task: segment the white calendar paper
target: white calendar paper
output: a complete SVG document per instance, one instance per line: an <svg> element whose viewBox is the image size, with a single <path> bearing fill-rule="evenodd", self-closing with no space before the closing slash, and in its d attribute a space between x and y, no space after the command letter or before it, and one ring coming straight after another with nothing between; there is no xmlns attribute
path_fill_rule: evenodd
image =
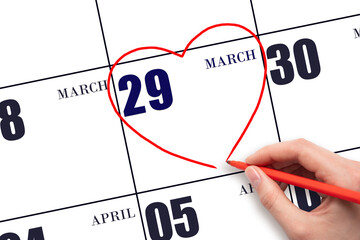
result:
<svg viewBox="0 0 360 240"><path fill-rule="evenodd" d="M359 161L360 136L359 115L356 110L359 102L360 3L353 1L336 1L326 4L309 0L293 2L276 0L268 1L253 0L245 1L226 0L221 2L197 1L82 1L26 1L2 3L0 10L0 138L1 160L0 240L99 239L146 239L150 240L193 239L286 239L285 233L262 205L244 173L228 166L225 161L249 120L260 96L266 58L267 76L259 108L244 136L231 156L232 160L244 160L247 156L265 145L298 138L305 138L346 157ZM216 27L199 36L189 47L182 58L153 48L126 55L114 69L108 82L110 69L119 57L133 49L151 46L161 47L181 54L190 40L207 27L224 23L232 23L246 27L260 39L265 55L254 37L242 28L231 26ZM319 205L320 197L315 193L289 185L285 193L294 204L307 212ZM209 168L170 155L148 143L123 123L112 108L108 95L108 89L120 115L142 135L166 150L217 167Z"/></svg>

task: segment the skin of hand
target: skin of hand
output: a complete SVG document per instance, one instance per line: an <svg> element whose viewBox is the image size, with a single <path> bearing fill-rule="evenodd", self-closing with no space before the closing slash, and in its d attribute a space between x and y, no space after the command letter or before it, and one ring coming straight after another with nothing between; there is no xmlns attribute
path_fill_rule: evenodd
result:
<svg viewBox="0 0 360 240"><path fill-rule="evenodd" d="M251 183L255 188L260 200L264 206L273 216L279 223L289 238L293 240L319 240L323 239L330 240L335 239L360 240L360 205L358 204L328 196L322 195L322 203L315 209L310 212L306 212L298 208L283 194L284 186L275 182L271 179L259 168L255 166L248 166L245 172ZM332 152L318 146L304 139L283 142L267 146L259 150L247 158L246 162L251 165L265 166L331 184L357 191L360 191L360 163L342 157Z"/></svg>

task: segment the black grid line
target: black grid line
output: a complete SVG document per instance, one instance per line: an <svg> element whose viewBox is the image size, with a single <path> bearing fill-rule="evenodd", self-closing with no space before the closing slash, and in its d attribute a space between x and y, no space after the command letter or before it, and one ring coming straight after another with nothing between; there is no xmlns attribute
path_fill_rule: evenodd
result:
<svg viewBox="0 0 360 240"><path fill-rule="evenodd" d="M327 20L316 22L308 24L305 24L293 27L277 30L269 32L266 32L259 35L262 36L279 33L282 32L289 31L301 28L308 27L316 25L318 25L331 22L342 20L354 17L356 17L360 16L360 12L359 14L355 14L342 17L335 18Z"/></svg>
<svg viewBox="0 0 360 240"><path fill-rule="evenodd" d="M70 209L99 203L103 202L110 201L126 197L134 196L136 194L134 193L130 193L132 194L127 194L110 198L83 203L75 205L59 208L30 214L16 217L14 217L7 219L0 220L0 224L1 223L22 219L25 218L32 217L44 214L56 212ZM230 176L244 173L244 171L237 171L239 172L235 172L216 176L200 179L195 180L172 185L165 186L161 187L137 192L138 195L153 192L171 188L201 182ZM333 153L340 153L349 151L358 150L360 149L360 147L355 147L353 148L352 148L336 151ZM289 189L290 198L293 203L293 198L292 193Z"/></svg>
<svg viewBox="0 0 360 240"><path fill-rule="evenodd" d="M360 145L359 147L355 147L341 150L335 151L334 153L338 154L339 153L347 152L348 151L359 150L360 149Z"/></svg>
<svg viewBox="0 0 360 240"><path fill-rule="evenodd" d="M50 210L43 211L35 213L10 218L1 220L0 219L0 223L8 222L21 219L26 218L32 217L45 214L57 212L85 206L91 205L104 202L111 201L127 197L153 192L167 189L186 185L202 182L220 178L227 177L235 175L244 173L244 171L236 171L236 172L220 175L201 179L170 185L157 188L151 189L146 190L135 193L127 194L110 198L83 203L69 206Z"/></svg>
<svg viewBox="0 0 360 240"><path fill-rule="evenodd" d="M113 65L114 64L109 64L104 66L93 68L82 70L77 71L64 74L57 75L49 77L38 79L24 82L0 87L0 90L3 89L15 87L28 84L49 80L62 77L73 75L96 70L108 68L109 68L110 70ZM249 36L245 37L239 38L218 42L214 43L190 48L187 51L197 50L198 49L215 46L218 45L225 44L238 41L252 38L252 36ZM121 65L152 59L165 56L171 55L171 53L164 53L162 54L154 55L136 59L120 62L116 65ZM181 53L185 50L177 50L179 51L174 51L177 53ZM110 63L109 59L108 58L108 63Z"/></svg>
<svg viewBox="0 0 360 240"><path fill-rule="evenodd" d="M70 209L74 208L81 207L93 204L114 200L126 197L134 196L136 194L134 193L130 194L128 194L120 196L104 199L90 202L84 203L79 204L65 207L49 210L30 214L16 217L0 220L0 223L8 222L21 219L26 218L32 217L45 214L56 212Z"/></svg>
<svg viewBox="0 0 360 240"><path fill-rule="evenodd" d="M266 77L266 81L271 104L274 120L275 125L278 138L278 141L281 142L281 138L280 136L279 129L276 116L274 105L269 82L268 79L267 75ZM252 0L250 0L250 1L252 12L253 17L256 31L256 34L260 41L260 36L258 30L256 18L254 9L253 5ZM265 66L264 58L266 58L266 56L262 56L263 65Z"/></svg>
<svg viewBox="0 0 360 240"><path fill-rule="evenodd" d="M136 196L138 204L140 215L141 215L141 209L139 202L138 195L184 185L204 181L206 181L217 178L225 177L237 174L243 173L243 171L207 178L182 183L143 191L137 192L134 175L133 172L124 129L122 121L120 120L127 153L132 177L135 191L135 193L120 196L76 205L56 209L32 214L22 216L3 220L0 220L0 223L19 219L53 212L60 211L72 208L80 207L88 205L122 198L132 196ZM105 50L107 57L108 65L64 74L30 81L6 86L0 87L0 91L2 89L14 87L26 84L29 84L53 79L86 72L93 71L106 68L111 68L109 56L106 44L104 31L102 26L99 8L97 0L95 0L98 15L102 33L104 44ZM252 0L250 0L256 29L256 33L258 37L301 28L306 27L322 24L334 21L342 20L347 18L356 17L360 16L360 14L356 14L338 18L298 26L274 31L259 34L256 21L255 16ZM248 37L230 40L224 42L220 42L188 49L188 50L192 50L216 45L226 43L237 41L249 38L252 36ZM278 135L279 143L281 140L279 132L274 108L268 79L266 78L268 88L274 115L274 119ZM169 55L169 53L166 54L156 55L120 63L118 64L125 64L149 59ZM360 147L355 147L337 151L334 153L340 153L348 151L356 150L360 149ZM141 221L142 221L145 238L146 240L146 236L142 216L141 217ZM115 89L113 78L112 79L113 88ZM290 195L292 199L291 190L289 188ZM180 50L176 52L181 52L184 50ZM117 106L119 110L118 101Z"/></svg>
<svg viewBox="0 0 360 240"><path fill-rule="evenodd" d="M222 175L215 176L202 179L196 180L191 181L177 184L167 186L151 189L138 192L138 194L142 194L152 192L166 189L181 186L191 184L199 182L211 180L219 178L226 177L238 174L244 173L246 171L239 171L235 172Z"/></svg>
<svg viewBox="0 0 360 240"><path fill-rule="evenodd" d="M122 120L120 118L120 122L122 130L125 145L128 158L129 165L133 183L138 207L142 226L145 240L147 239L146 234L141 208L136 185L134 174L131 162L130 155L127 142L124 128ZM102 23L101 18L100 12L97 0L95 0L97 12L98 13L99 23L101 28L102 36L104 44L106 54L109 67L109 71L111 69L110 64L110 60L108 51L106 43L105 36ZM116 94L116 90L113 78L111 74L111 78L114 91L118 110L120 111L120 109L117 98Z"/></svg>
<svg viewBox="0 0 360 240"><path fill-rule="evenodd" d="M275 109L271 92L269 81L267 76L266 74L266 79L268 90L271 106L273 114L274 121L276 129L278 140L280 143L281 141L281 139L278 125L276 116ZM250 0L251 7L256 31L257 36L259 39L260 41L260 35L259 35L257 23L254 9L252 0ZM294 203L290 186L288 186L288 190L290 195L291 201L292 202ZM265 57L267 56L262 56L262 58L264 66L265 66L264 59L264 57L267 58Z"/></svg>
<svg viewBox="0 0 360 240"><path fill-rule="evenodd" d="M49 80L56 78L77 74L90 71L101 69L109 67L110 67L111 69L112 65L105 65L107 66L103 66L92 68L86 69L68 73L61 74L43 78L32 80L10 85L2 86L0 86L0 90L3 89L28 84L44 81ZM269 32L259 33L257 35L258 37L268 35L274 34L282 32L289 31L301 28L317 25L331 22L345 19L360 16L360 12L359 14L355 14L337 18L321 21L308 24L301 25L293 27L277 30ZM189 48L188 51L204 47L212 46L225 43L242 40L247 38L251 38L251 36L247 37L234 39L230 40L206 45L193 48ZM145 60L166 55L168 55L168 53L165 54L155 55L123 62L118 64L124 64L139 61ZM178 50L174 52L180 53L184 50Z"/></svg>
<svg viewBox="0 0 360 240"><path fill-rule="evenodd" d="M109 66L107 65L105 66L98 67L82 70L81 70L73 72L62 74L49 77L42 78L29 81L18 83L16 84L8 85L0 87L0 90L3 89L15 87L23 85L25 85L40 82L57 78L59 78L72 75L79 74L81 73L93 71L101 69L108 68Z"/></svg>

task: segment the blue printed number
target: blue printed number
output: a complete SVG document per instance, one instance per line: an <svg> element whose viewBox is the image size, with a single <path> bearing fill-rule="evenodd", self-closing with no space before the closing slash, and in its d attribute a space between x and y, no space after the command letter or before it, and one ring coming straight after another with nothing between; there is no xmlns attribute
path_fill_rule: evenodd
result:
<svg viewBox="0 0 360 240"><path fill-rule="evenodd" d="M25 130L24 123L22 119L19 115L21 111L20 106L16 100L11 99L0 102L0 126L1 132L3 136L5 139L10 141L17 140L23 137L25 133Z"/></svg>
<svg viewBox="0 0 360 240"><path fill-rule="evenodd" d="M136 114L145 113L146 111L144 106L138 107L135 106L139 96L141 89L141 82L139 78L137 76L133 75L127 75L122 77L119 81L119 91L126 90L128 89L128 82L131 82L131 90L129 95L128 100L125 106L124 113L125 116L136 115Z"/></svg>
<svg viewBox="0 0 360 240"><path fill-rule="evenodd" d="M172 105L173 99L169 79L168 75L165 70L159 69L155 69L148 72L145 76L145 83L148 95L156 99L148 101L151 107L156 110L163 110L168 108ZM120 79L118 83L119 91L128 90L128 82L132 83L131 84L131 88L127 102L124 109L124 117L143 113L147 112L146 111L145 106L141 106L135 107L141 91L141 80L135 75L130 74L124 76ZM158 98L161 96L161 99Z"/></svg>
<svg viewBox="0 0 360 240"><path fill-rule="evenodd" d="M168 207L164 203L160 202L156 202L152 203L146 207L145 213L148 226L149 233L152 240L170 240L173 235L173 229L172 225L174 225L175 230L178 235L183 238L189 238L195 236L199 231L199 225L197 215L195 209L189 206L185 207L182 205L187 204L192 202L191 196L184 197L170 200L171 210L172 214L172 218L178 222L176 223L172 223L169 212Z"/></svg>
<svg viewBox="0 0 360 240"><path fill-rule="evenodd" d="M42 227L39 227L35 228L29 229L28 234L28 238L26 239L37 240L45 240L43 232ZM10 232L0 235L0 240L21 240L19 236L16 234L12 232Z"/></svg>
<svg viewBox="0 0 360 240"><path fill-rule="evenodd" d="M313 79L317 77L320 74L321 70L319 58L315 42L310 39L299 39L294 45L293 50L296 64L296 68L300 77L306 80ZM275 62L279 69L270 70L270 74L272 79L275 84L282 85L288 84L293 81L294 77L294 69L292 64L289 60L290 56L290 52L287 46L283 44L277 44L270 46L267 50L267 59L279 58Z"/></svg>
<svg viewBox="0 0 360 240"><path fill-rule="evenodd" d="M297 200L299 208L305 211L310 212L321 204L321 199L319 195L315 192L311 191L309 191L310 201L312 202L308 203L308 202L305 191L306 191L305 189L295 186L295 193Z"/></svg>
<svg viewBox="0 0 360 240"><path fill-rule="evenodd" d="M171 106L172 102L173 102L172 93L171 91L169 79L167 73L163 70L159 69L155 69L148 72L145 77L145 81L147 89L148 94L152 97L157 97L162 96L163 102L162 100L162 104L159 100L160 99L152 100L150 102L151 107L156 110L162 110L166 109ZM158 90L156 84L156 79L158 79L160 88Z"/></svg>

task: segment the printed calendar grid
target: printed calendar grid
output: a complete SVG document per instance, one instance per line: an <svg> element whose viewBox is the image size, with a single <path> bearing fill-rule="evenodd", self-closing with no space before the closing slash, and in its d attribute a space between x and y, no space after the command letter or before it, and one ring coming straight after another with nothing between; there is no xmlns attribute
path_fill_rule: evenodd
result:
<svg viewBox="0 0 360 240"><path fill-rule="evenodd" d="M0 86L0 90L3 89L14 87L27 84L50 80L76 74L98 70L100 69L111 68L112 65L104 65L98 67L80 70L78 71L61 74L32 80L26 80L23 82L15 84ZM259 33L255 34L259 37L278 33L297 29L332 22L360 16L360 14L355 14L342 17L326 20L308 24L300 25L295 27L287 28L269 32ZM192 48L189 48L189 51L194 50L200 48L213 46L215 45L228 43L241 40L247 39L252 37L248 36L250 37L239 38L206 45ZM170 55L167 53L156 55L122 62L117 65L120 65L140 61L146 60L150 59ZM177 50L176 53L180 53L184 50ZM338 151L347 151L345 149ZM353 148L349 148L350 151Z"/></svg>
<svg viewBox="0 0 360 240"><path fill-rule="evenodd" d="M100 69L111 68L111 64L107 65L78 71L44 78L27 81L13 85L1 86L0 90L3 89L15 87L22 85L35 83L43 81L51 80L71 75L79 74L81 73L94 71ZM360 14L356 14L323 21L298 26L269 32L261 33L256 32L256 34L259 38L262 36L279 33L280 32L289 31L300 28L307 27L311 26L345 19L360 16ZM245 37L236 39L229 40L220 42L192 48L189 48L188 51L195 50L200 48L209 47L221 44L225 44L231 42L252 38L250 35L249 37ZM166 56L170 53L164 53L166 54L161 54L128 61L125 61L118 64L119 65L151 59ZM339 153L349 151L360 149L360 147L352 147L350 148L334 151L335 153ZM267 80L267 84L269 92L271 98L271 91L269 85L268 78ZM275 109L274 112L274 121L276 121ZM280 134L278 132L279 141L281 141ZM180 53L184 50L178 50L177 53ZM255 25L256 24L255 15L254 16ZM227 174L219 176L227 176ZM274 109L273 103L272 108ZM106 49L106 45L104 43L105 47ZM257 25L256 28L257 31Z"/></svg>
<svg viewBox="0 0 360 240"><path fill-rule="evenodd" d="M133 193L106 199L99 200L87 203L83 203L76 205L32 214L24 216L15 217L10 219L0 220L1 223L34 216L59 211L66 210L71 208L80 207L101 202L109 201L130 196L136 196L145 239L147 239L144 222L141 215L142 211L138 195L161 190L194 183L234 175L243 173L243 171L236 172L203 179L196 180L158 188L138 192L136 186L136 182L131 165L131 158L128 149L123 124L120 120L127 152L135 192ZM79 74L85 72L89 72L100 69L111 68L111 65L105 39L105 35L102 27L100 11L96 0L96 4L99 20L101 27L105 50L107 57L108 65L64 74L59 75L25 82L1 87L0 90L7 88L16 87L21 85L35 83L43 81L51 80L71 75ZM345 19L360 16L360 14L357 14L308 24L284 29L263 33L259 33L258 30L255 16L255 12L252 4L252 0L250 0L251 5L256 29L256 35L259 37L285 31L290 31L295 29L307 27ZM273 113L274 115L274 120L278 136L279 142L281 141L280 133L278 128L275 111L275 107L272 101L272 97L268 79L266 79ZM193 50L204 47L231 42L246 39L251 37L245 37L247 38L235 39L219 43L211 44L207 46L196 47L188 50ZM150 56L145 58L133 60L128 62L120 63L122 64L149 59L156 57L161 57L169 54L160 54L162 55ZM346 149L335 151L335 153L339 153L349 151L360 149L360 145L359 147L353 147ZM113 79L112 80L113 87L115 90L115 85ZM291 190L290 192L289 190L291 198L292 198ZM177 52L183 51L181 50Z"/></svg>
<svg viewBox="0 0 360 240"><path fill-rule="evenodd" d="M103 199L91 202L83 203L71 206L69 206L57 209L54 209L46 211L35 213L27 215L15 217L13 218L0 220L0 223L2 223L21 219L26 218L32 217L44 214L53 213L53 212L62 211L85 206L114 200L137 195L134 193L130 193L132 194L128 194L110 198L106 199ZM225 174L207 178L195 180L194 181L186 182L181 183L167 186L151 189L137 192L138 195L144 194L148 193L176 187L192 184L200 182L207 181L220 178L231 176L239 174L244 173L244 171L236 171L236 172Z"/></svg>
<svg viewBox="0 0 360 240"><path fill-rule="evenodd" d="M275 111L274 105L271 92L268 76L266 76L266 82L270 100L272 110L273 114L274 122L276 128L277 138L278 136L278 141L281 142L281 139L278 124ZM254 21L255 24L256 34L260 41L261 41L261 36L259 33L257 25L256 17L252 0L250 0L251 8ZM289 192L290 200L294 203L292 191L290 186L287 187L287 188ZM265 56L262 55L262 60L264 65L265 65L264 58Z"/></svg>

